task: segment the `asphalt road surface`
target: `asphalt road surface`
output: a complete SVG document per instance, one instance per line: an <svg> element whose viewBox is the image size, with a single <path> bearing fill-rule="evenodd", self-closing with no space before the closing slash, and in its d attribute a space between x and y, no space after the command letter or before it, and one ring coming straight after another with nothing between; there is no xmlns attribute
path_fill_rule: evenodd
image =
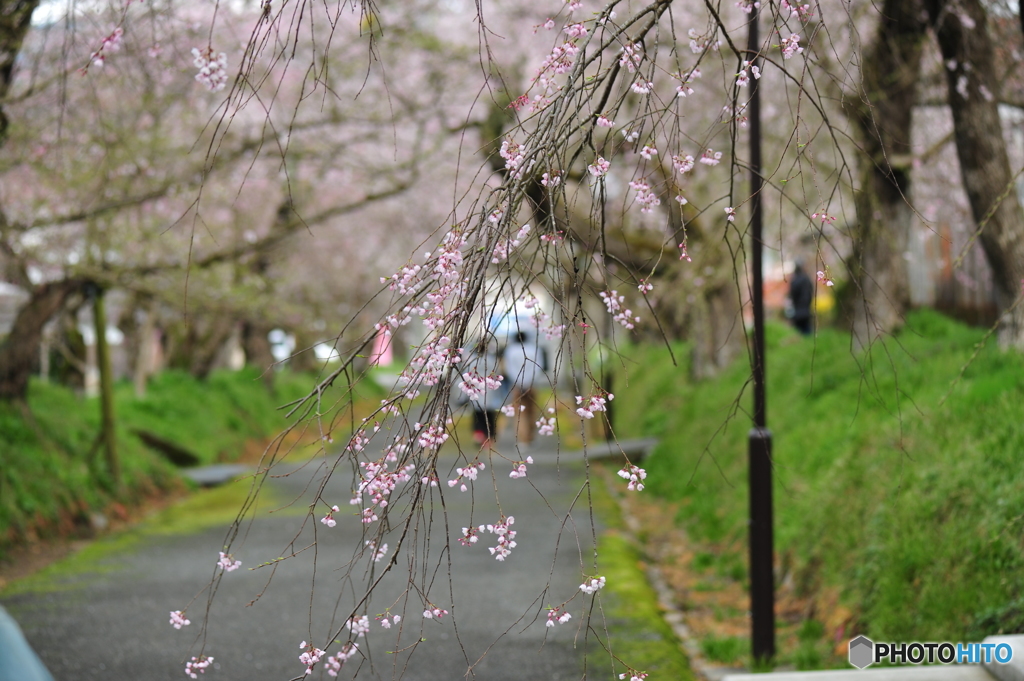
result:
<svg viewBox="0 0 1024 681"><path fill-rule="evenodd" d="M243 567L222 576L203 631L207 600L203 593L185 612L193 624L177 631L168 623L169 611L182 609L218 572L215 565L225 540L224 526L188 535L151 535L107 559L103 571L60 578L43 591L6 596L2 600L57 681L155 681L184 679L184 661L203 652L215 660L200 678L210 681L286 680L303 676L300 643L309 640L333 656L350 636L344 625L350 612L369 615L370 632L358 641L359 653L346 662L338 678L405 679L411 681L581 679L585 647L598 645L580 625L591 600L578 589L593 562L593 532L586 492L578 498L585 476L581 455L540 448L519 454L505 445L510 460L534 456L526 479L509 479L512 463L495 456L466 493L445 484L456 456L445 455L431 503L407 531L399 560L382 578L370 602L357 606L366 577L379 578L405 528L395 523L381 541L390 544L388 556L374 564L366 553L345 569L378 523L361 524L357 508L349 505L352 475L343 469L330 483L324 496L341 506L332 529L295 511L259 515L235 540L230 549ZM457 542L464 526L495 523L502 513L515 517L516 546L504 562L496 561L486 547L495 546L495 535L484 532L473 546ZM268 480L278 499L298 499L297 507L307 504L321 474L310 467L287 477ZM546 609L575 596L568 606L569 622L548 629ZM316 546L278 564L268 588L271 568L248 569L312 544L315 535ZM389 608L404 620L387 630L374 617ZM427 602L451 612L439 620L422 617ZM329 679L322 660L308 679ZM395 491L392 509L400 511L408 498ZM414 482L398 487L413 492Z"/></svg>

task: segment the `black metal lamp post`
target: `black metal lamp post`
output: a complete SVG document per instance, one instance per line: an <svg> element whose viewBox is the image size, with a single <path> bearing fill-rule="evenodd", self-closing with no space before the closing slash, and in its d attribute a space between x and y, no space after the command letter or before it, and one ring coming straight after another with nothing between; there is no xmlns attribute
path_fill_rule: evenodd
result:
<svg viewBox="0 0 1024 681"><path fill-rule="evenodd" d="M762 202L760 102L758 80L751 79L752 92L749 104L752 280L752 297L754 324L753 343L754 424L749 434L748 448L749 504L749 559L752 631L752 656L759 665L768 662L775 654L774 576L773 567L773 518L771 462L771 433L767 428L765 383L764 315L763 298L763 219ZM759 50L758 22L759 10L755 4L749 21L747 52L751 65L758 64L757 54Z"/></svg>

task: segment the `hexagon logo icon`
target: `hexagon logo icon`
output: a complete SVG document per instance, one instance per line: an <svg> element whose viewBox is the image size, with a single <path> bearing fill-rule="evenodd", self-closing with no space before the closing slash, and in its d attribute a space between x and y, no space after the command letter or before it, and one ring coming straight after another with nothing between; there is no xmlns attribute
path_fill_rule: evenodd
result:
<svg viewBox="0 0 1024 681"><path fill-rule="evenodd" d="M873 663L873 654L874 642L862 635L850 640L848 654L850 664L859 669L864 669Z"/></svg>

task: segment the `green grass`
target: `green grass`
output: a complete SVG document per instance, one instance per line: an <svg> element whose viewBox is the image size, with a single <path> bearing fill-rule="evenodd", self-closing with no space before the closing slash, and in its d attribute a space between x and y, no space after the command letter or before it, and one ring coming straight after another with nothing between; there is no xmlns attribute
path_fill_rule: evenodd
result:
<svg viewBox="0 0 1024 681"><path fill-rule="evenodd" d="M881 640L957 640L1007 630L1024 630L1024 611L1018 598L1024 591L1024 420L1024 356L987 346L950 389L984 334L926 310L912 314L904 331L865 354L851 355L848 334L824 329L813 339L801 339L782 325L768 328L768 420L774 435L775 536L782 574L792 582L798 595L813 595L825 587L840 591L843 602L857 613L857 629ZM618 437L661 436L661 442L647 463L649 492L682 504L676 519L696 542L717 551L740 550L745 544L747 504L746 450L751 394L742 390L749 372L742 359L716 380L693 385L683 367L673 368L663 347L628 348L615 383ZM803 655L814 657L810 642ZM837 632L822 631L824 641Z"/></svg>
<svg viewBox="0 0 1024 681"><path fill-rule="evenodd" d="M278 405L302 395L313 385L313 377L278 374L273 392L265 388L254 370L215 372L204 382L181 372L169 371L155 376L143 398L136 398L129 383L116 385L115 404L118 448L122 471L122 489L116 492L108 482L101 453L92 449L99 429L99 400L81 398L68 388L39 382L31 383L28 402L30 413L18 405L0 403L0 550L5 542L17 541L31 534L74 533L77 526L88 527L88 513L116 502L130 505L155 492L182 484L172 466L141 443L131 431L143 428L173 441L196 454L202 463L235 460L249 441L278 434L288 423Z"/></svg>

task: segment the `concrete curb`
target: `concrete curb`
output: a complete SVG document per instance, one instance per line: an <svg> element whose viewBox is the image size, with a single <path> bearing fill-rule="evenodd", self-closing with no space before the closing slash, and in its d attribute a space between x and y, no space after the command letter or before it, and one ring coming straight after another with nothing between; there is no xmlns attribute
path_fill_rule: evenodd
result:
<svg viewBox="0 0 1024 681"><path fill-rule="evenodd" d="M1005 643L1011 647L1012 657L1009 663L1000 664L993 661L982 664L986 670L999 681L1024 681L1024 634L1010 635L991 636L984 639L984 643L1000 644Z"/></svg>

